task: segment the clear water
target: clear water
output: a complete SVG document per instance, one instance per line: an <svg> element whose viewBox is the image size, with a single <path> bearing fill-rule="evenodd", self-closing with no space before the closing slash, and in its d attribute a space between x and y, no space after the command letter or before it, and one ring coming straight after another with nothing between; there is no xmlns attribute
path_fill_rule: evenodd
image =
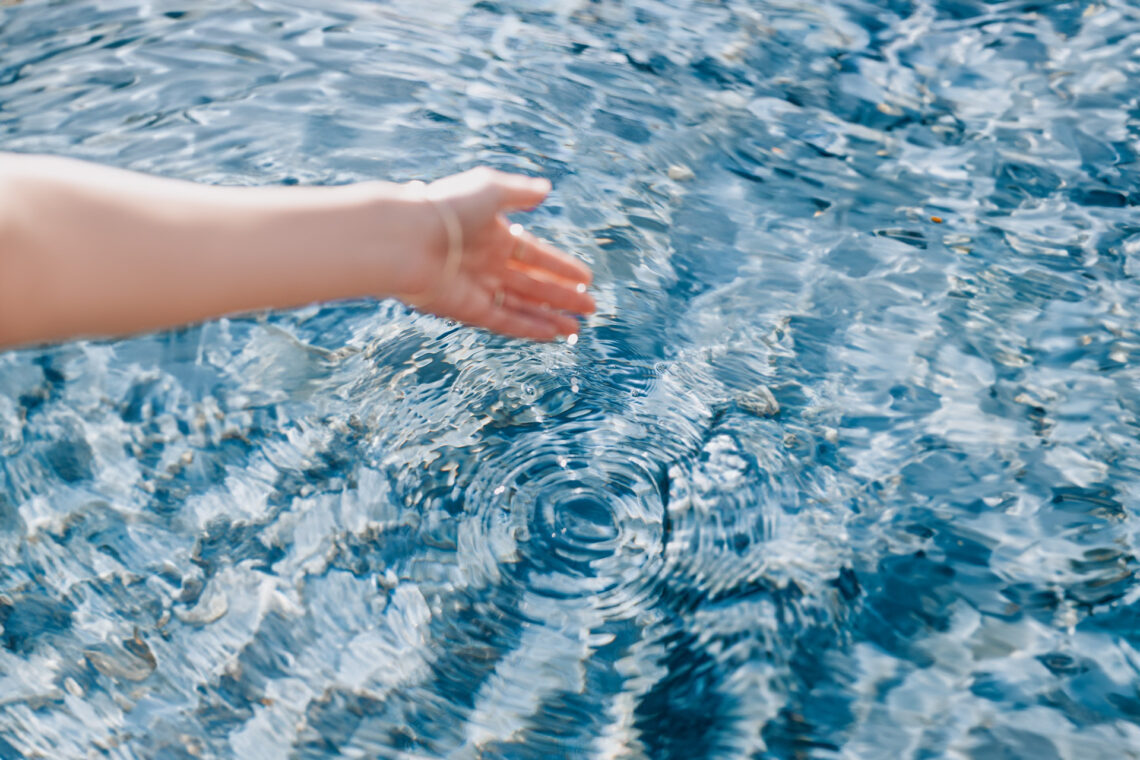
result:
<svg viewBox="0 0 1140 760"><path fill-rule="evenodd" d="M1135 581L1140 477L1137 310L1140 306L1140 13L1133 2L983 2L979 0L352 2L10 2L0 9L0 148L64 154L206 182L251 184L430 178L484 163L552 177L554 197L525 222L594 266L600 307L576 346L519 344L410 313L396 303L355 302L217 322L158 335L0 353L0 758L1140 758L1140 585Z"/></svg>

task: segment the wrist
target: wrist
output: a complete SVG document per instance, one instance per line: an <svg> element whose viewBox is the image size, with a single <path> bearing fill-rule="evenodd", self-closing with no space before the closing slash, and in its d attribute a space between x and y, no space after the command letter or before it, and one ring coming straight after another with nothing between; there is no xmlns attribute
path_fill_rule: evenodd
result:
<svg viewBox="0 0 1140 760"><path fill-rule="evenodd" d="M372 294L378 297L398 297L428 291L435 280L447 254L448 236L437 209L423 194L422 188L412 184L364 183L356 187L364 191L369 198L365 205L365 212L370 220L372 231L365 242L362 254L371 272Z"/></svg>

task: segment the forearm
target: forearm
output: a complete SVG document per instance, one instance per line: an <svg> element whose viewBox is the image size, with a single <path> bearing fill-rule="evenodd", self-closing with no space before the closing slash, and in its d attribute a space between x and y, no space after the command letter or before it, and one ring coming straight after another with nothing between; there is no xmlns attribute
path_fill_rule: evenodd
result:
<svg viewBox="0 0 1140 760"><path fill-rule="evenodd" d="M426 244L423 231L436 222L430 211L395 185L372 183L326 188L241 188L209 186L147 176L65 159L0 154L0 346L81 335L113 335L164 327L231 313L367 295L382 297L401 291L406 260Z"/></svg>

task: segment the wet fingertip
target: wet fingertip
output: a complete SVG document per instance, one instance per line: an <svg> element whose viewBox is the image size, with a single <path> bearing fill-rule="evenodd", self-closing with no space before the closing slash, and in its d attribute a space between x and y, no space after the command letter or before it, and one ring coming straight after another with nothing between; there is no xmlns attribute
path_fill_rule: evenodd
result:
<svg viewBox="0 0 1140 760"><path fill-rule="evenodd" d="M547 321L543 321L533 325L532 330L534 339L544 342L552 342L557 340L561 334L558 325Z"/></svg>

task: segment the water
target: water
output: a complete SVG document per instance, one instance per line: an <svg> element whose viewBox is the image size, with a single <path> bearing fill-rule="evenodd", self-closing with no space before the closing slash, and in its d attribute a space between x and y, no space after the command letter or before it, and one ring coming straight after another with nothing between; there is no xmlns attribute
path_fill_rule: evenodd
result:
<svg viewBox="0 0 1140 760"><path fill-rule="evenodd" d="M0 8L0 148L63 154L205 182L265 184L432 178L483 163L551 177L551 202L522 221L595 267L599 308L575 345L523 345L413 314L394 303L355 302L219 321L156 335L0 353L0 758L1140 758L1140 587L1137 583L1138 404L1140 13L1132 3L949 0L709 2L203 2L189 3L19 2Z"/></svg>

